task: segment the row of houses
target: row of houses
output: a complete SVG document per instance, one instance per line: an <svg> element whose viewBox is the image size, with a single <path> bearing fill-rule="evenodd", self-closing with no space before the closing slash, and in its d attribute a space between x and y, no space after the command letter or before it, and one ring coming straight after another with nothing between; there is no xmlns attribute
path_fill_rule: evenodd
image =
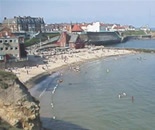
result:
<svg viewBox="0 0 155 130"><path fill-rule="evenodd" d="M18 36L9 28L5 26L4 27L0 27L0 61L17 60L21 60L19 59L26 58L27 56L27 52L25 51L24 42L24 38L26 38L22 35L18 35ZM74 25L72 29L72 31L73 33L62 32L59 38L55 43L51 43L52 45L56 44L56 46L61 47L66 47L78 49L80 48L84 48L84 43L81 39L78 33L81 33L83 30L78 25Z"/></svg>
<svg viewBox="0 0 155 130"><path fill-rule="evenodd" d="M85 44L85 41L81 39L80 35L79 34L86 32L100 32L119 31L123 31L134 30L136 29L132 26L128 26L130 25L121 26L120 24L107 24L99 22L87 23L76 23L67 24L69 23L55 24L45 24L43 18L37 17L32 17L28 16L22 17L18 16L17 18L16 16L13 18L4 18L3 22L0 25L0 61L2 61L10 59L17 59L26 58L27 54L24 47L24 38L26 37L27 33L28 32L33 34L34 33L38 34L40 32L54 32L56 31L61 32L60 38L59 39L55 44L60 47L66 47L78 49L80 48L84 48ZM146 30L146 26L145 28L141 28Z"/></svg>
<svg viewBox="0 0 155 130"><path fill-rule="evenodd" d="M0 61L17 60L19 60L27 58L27 52L25 51L24 42L25 37L26 37L32 34L32 35L38 32L42 32L45 31L45 23L43 19L44 18L37 17L23 16L25 17L17 16L19 17L15 16L12 18L6 18L6 16L0 25Z"/></svg>
<svg viewBox="0 0 155 130"><path fill-rule="evenodd" d="M134 26L130 25L111 24L102 23L102 22L84 23L69 23L51 24L45 24L44 19L39 17L35 17L25 16L24 17L18 16L14 16L14 18L6 18L6 16L2 22L3 27L7 27L11 29L12 32L45 32L62 31L67 31L71 32L71 28L76 24L78 24L83 31L86 32L95 32L112 31L131 31L136 30ZM141 27L140 30L146 30L144 31L150 30L148 26L143 26L145 27Z"/></svg>
<svg viewBox="0 0 155 130"><path fill-rule="evenodd" d="M46 24L45 26L45 30L46 32L57 31L65 31L72 32L72 30L70 29L72 29L74 25L78 25L82 30L84 32L98 32L113 31L129 31L133 30L131 31L136 30L134 29L136 28L131 25L126 25L122 26L119 24L107 24L99 22L94 22L92 23L78 23L74 24L74 23L69 24L65 23L57 24Z"/></svg>
<svg viewBox="0 0 155 130"><path fill-rule="evenodd" d="M22 17L18 16L19 17L14 16L14 18L7 18L5 17L2 23L3 26L10 28L12 32L33 32L44 31L45 29L45 23L43 19L43 18L38 17L34 17L26 16Z"/></svg>

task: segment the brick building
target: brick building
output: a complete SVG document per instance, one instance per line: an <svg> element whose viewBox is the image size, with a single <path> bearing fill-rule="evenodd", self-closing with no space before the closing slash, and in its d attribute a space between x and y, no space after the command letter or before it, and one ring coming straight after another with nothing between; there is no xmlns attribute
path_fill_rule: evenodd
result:
<svg viewBox="0 0 155 130"><path fill-rule="evenodd" d="M25 17L27 16L22 17L18 16L20 17L8 18L5 17L2 23L3 25L3 26L7 27L11 29L11 31L16 32L24 31L29 32L35 32L44 31L45 29L45 24L43 18L37 17L31 17L29 16Z"/></svg>
<svg viewBox="0 0 155 130"><path fill-rule="evenodd" d="M11 29L7 27L0 27L0 38L5 37L11 37L15 36L11 31Z"/></svg>
<svg viewBox="0 0 155 130"><path fill-rule="evenodd" d="M57 45L61 47L68 47L74 49L72 48L78 49L86 47L85 46L84 41L82 41L79 35L80 34L75 34L71 33L73 34L69 34L66 32L62 32L60 37L58 41L57 40Z"/></svg>
<svg viewBox="0 0 155 130"><path fill-rule="evenodd" d="M57 45L59 45L61 47L65 47L69 46L69 42L68 42L70 38L70 36L66 33L68 32L62 32L58 41L57 40Z"/></svg>
<svg viewBox="0 0 155 130"><path fill-rule="evenodd" d="M75 49L73 48L78 49L86 47L85 46L84 42L82 41L78 34L71 34L71 36L69 42L69 48Z"/></svg>

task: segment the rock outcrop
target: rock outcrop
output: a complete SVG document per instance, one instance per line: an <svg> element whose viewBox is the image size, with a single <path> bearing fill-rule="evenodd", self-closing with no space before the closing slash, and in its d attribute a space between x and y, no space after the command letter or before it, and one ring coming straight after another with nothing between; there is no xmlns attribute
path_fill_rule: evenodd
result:
<svg viewBox="0 0 155 130"><path fill-rule="evenodd" d="M36 99L32 97L28 91L28 90L18 79L15 75L9 72L5 72L1 70L0 71L0 118L1 118L7 122L12 126L26 130L40 130L41 128L41 126L39 112L40 106L39 108L39 103Z"/></svg>

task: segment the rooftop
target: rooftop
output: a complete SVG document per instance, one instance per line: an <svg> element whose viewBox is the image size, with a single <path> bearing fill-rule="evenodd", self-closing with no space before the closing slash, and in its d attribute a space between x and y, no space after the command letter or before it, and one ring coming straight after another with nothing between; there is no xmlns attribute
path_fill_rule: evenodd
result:
<svg viewBox="0 0 155 130"><path fill-rule="evenodd" d="M72 32L82 32L83 31L79 25L77 24L75 24L72 29Z"/></svg>
<svg viewBox="0 0 155 130"><path fill-rule="evenodd" d="M78 37L78 35L76 34L72 34L70 39L69 42L76 42Z"/></svg>

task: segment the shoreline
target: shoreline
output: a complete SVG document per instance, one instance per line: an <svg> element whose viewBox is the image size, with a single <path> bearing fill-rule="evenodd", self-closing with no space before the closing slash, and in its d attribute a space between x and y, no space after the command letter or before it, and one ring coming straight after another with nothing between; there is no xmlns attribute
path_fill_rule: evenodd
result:
<svg viewBox="0 0 155 130"><path fill-rule="evenodd" d="M63 69L66 69L70 67L70 66L74 66L81 65L81 64L97 60L106 58L111 57L124 55L131 54L135 54L139 52L132 50L134 49L129 50L125 49L111 48L104 48L104 50L109 51L109 50L113 52L112 53L105 55L92 57L86 58L82 58L79 60L78 61L74 60L74 61L69 63L65 63L59 66L60 65L58 65L51 69L48 69L44 72L37 74L32 77L31 77L25 82L24 83L25 86L29 89L33 87L40 82L53 73L54 73ZM80 52L78 53L76 54L79 55L82 53ZM117 51L119 52L115 54L116 51ZM99 50L94 50L97 51ZM18 78L20 79L19 76Z"/></svg>

